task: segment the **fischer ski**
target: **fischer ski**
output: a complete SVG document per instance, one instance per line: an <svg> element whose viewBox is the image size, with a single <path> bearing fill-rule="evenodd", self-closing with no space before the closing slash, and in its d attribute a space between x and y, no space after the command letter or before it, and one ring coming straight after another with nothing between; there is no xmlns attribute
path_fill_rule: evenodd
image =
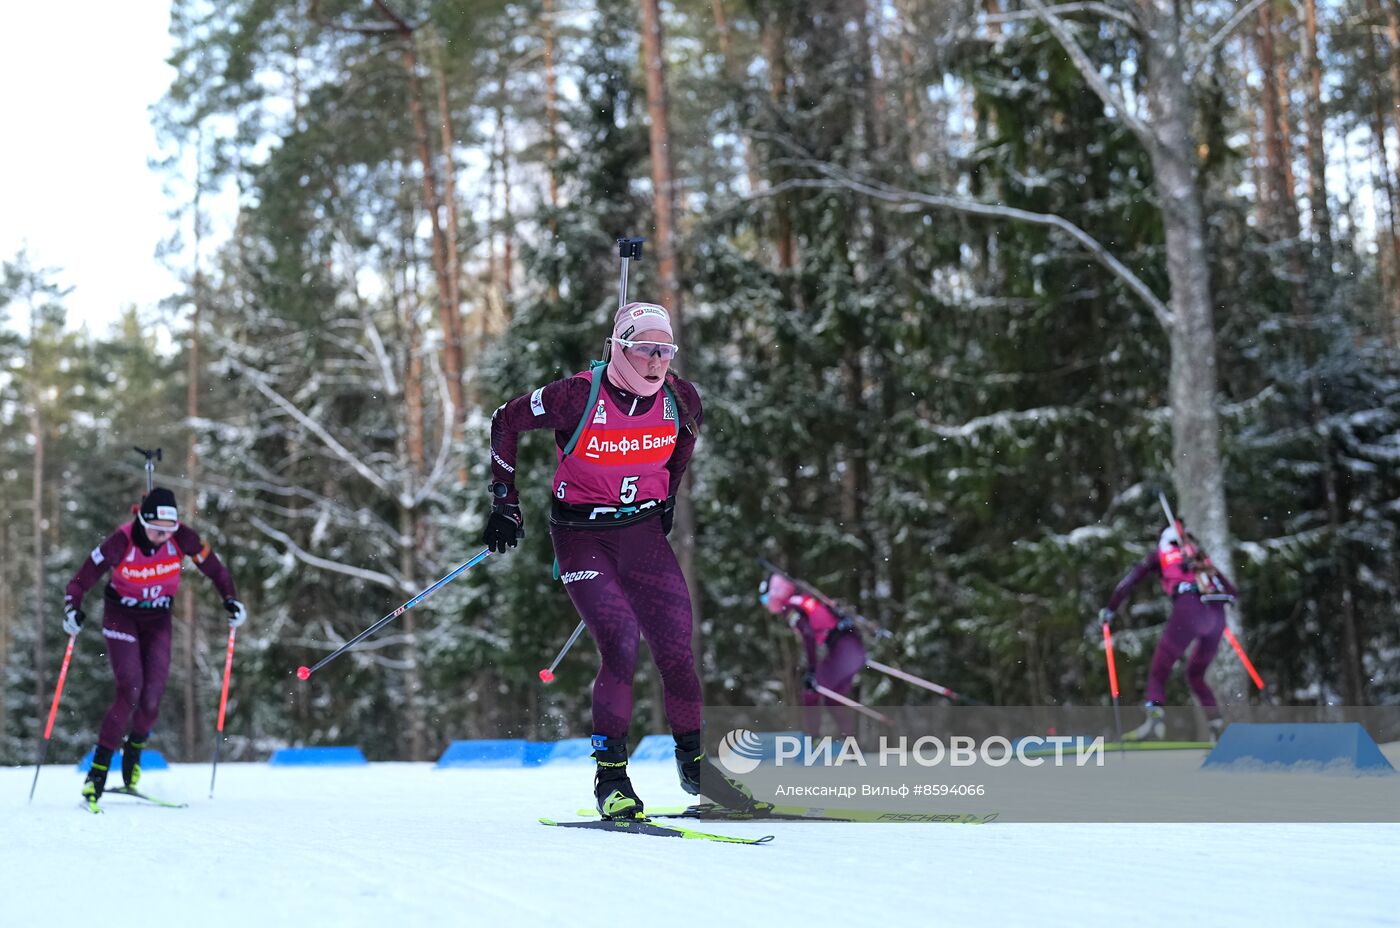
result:
<svg viewBox="0 0 1400 928"><path fill-rule="evenodd" d="M124 786L110 788L104 791L104 795L121 795L144 801L163 808L187 808L189 803L179 803L166 800Z"/></svg>
<svg viewBox="0 0 1400 928"><path fill-rule="evenodd" d="M775 805L764 811L747 812L712 804L699 804L686 807L657 807L648 811L647 818L684 819L723 821L820 821L838 823L928 823L954 824L988 824L999 819L999 812L974 813L901 812ZM579 809L578 815L597 817L598 813L590 809Z"/></svg>
<svg viewBox="0 0 1400 928"><path fill-rule="evenodd" d="M759 838L744 838L701 832L678 826L657 824L647 818L629 819L599 819L575 822L560 822L546 818L540 818L539 822L545 825L568 828L577 828L651 836L676 838L734 844L759 845L771 842L775 836L770 835Z"/></svg>
<svg viewBox="0 0 1400 928"><path fill-rule="evenodd" d="M703 803L697 805L653 808L647 812L647 818L684 819L745 822L758 821L813 821L850 822L855 820L823 816L817 816L770 811L762 809L750 811L729 808L717 804ZM598 812L588 809L578 809L578 815L597 817Z"/></svg>

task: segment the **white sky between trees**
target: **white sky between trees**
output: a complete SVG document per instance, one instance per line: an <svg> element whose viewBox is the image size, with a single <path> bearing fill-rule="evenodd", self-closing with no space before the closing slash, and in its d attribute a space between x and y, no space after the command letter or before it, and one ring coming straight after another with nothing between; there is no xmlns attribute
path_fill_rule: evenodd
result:
<svg viewBox="0 0 1400 928"><path fill-rule="evenodd" d="M0 259L11 262L26 243L31 267L59 269L52 282L73 289L65 301L70 325L85 325L103 333L129 304L145 310L180 287L176 277L154 256L158 245L175 229L166 213L174 205L161 189L164 178L147 163L160 155L149 108L165 94L175 73L165 62L172 48L167 2L93 3L76 0L9 5L0 37L0 122L5 128L6 143L0 147L3 169L3 206L0 210ZM23 329L29 322L11 309L8 324Z"/></svg>

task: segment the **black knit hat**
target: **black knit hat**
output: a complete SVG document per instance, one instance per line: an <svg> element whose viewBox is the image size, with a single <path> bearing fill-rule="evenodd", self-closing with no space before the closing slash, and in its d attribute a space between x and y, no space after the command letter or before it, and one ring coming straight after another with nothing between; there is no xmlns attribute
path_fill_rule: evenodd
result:
<svg viewBox="0 0 1400 928"><path fill-rule="evenodd" d="M170 489L157 487L142 499L138 514L143 526L160 530L173 530L178 527L179 518L174 494Z"/></svg>

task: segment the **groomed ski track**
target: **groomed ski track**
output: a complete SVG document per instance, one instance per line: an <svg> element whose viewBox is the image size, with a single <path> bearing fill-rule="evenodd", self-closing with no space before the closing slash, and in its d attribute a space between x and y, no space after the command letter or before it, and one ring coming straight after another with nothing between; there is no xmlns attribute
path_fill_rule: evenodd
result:
<svg viewBox="0 0 1400 928"><path fill-rule="evenodd" d="M216 799L208 800L209 766L177 764L143 778L142 788L161 798L191 803L187 809L165 809L120 796L104 800L106 815L92 816L79 808L80 776L72 765L45 767L32 805L25 804L33 768L0 768L0 926L288 926L665 925L702 922L763 926L1028 925L1400 925L1400 824L1139 825L1042 824L908 825L707 822L695 828L740 836L777 835L767 846L739 846L544 827L538 816L571 821L592 796L589 764L561 764L532 769L437 770L428 764L385 763L356 768L293 769L230 763L219 768ZM669 764L635 764L633 780L648 803L685 804Z"/></svg>

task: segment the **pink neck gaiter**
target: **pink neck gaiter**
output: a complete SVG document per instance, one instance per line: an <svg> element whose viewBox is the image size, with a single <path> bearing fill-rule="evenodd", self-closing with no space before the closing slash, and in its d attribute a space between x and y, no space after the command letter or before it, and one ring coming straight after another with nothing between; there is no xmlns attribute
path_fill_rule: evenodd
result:
<svg viewBox="0 0 1400 928"><path fill-rule="evenodd" d="M629 358L625 356L621 350L615 350L606 368L608 380L617 388L640 396L652 396L660 390L665 379L653 383L634 368Z"/></svg>

